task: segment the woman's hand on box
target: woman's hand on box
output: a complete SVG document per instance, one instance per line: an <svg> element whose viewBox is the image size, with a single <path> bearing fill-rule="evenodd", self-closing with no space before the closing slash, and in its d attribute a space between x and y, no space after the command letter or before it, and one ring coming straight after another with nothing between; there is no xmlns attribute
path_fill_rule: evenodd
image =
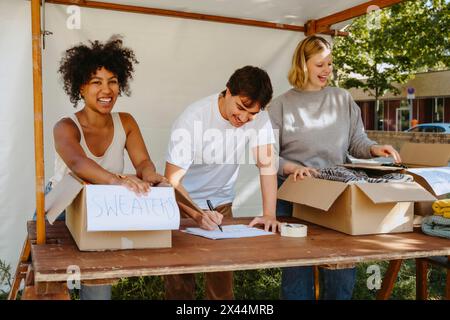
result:
<svg viewBox="0 0 450 320"><path fill-rule="evenodd" d="M125 187L129 190L134 192L139 196L143 195L147 195L150 191L150 185L148 182L144 181L133 175L118 175L120 174L116 175L117 178L115 183L112 184L120 185Z"/></svg>
<svg viewBox="0 0 450 320"><path fill-rule="evenodd" d="M151 187L152 186L155 186L161 183L166 184L168 184L168 179L154 171L147 171L143 173L142 180L149 183Z"/></svg>
<svg viewBox="0 0 450 320"><path fill-rule="evenodd" d="M318 173L316 169L309 167L305 167L291 162L287 162L284 167L283 170L284 175L288 176L292 174L294 178L294 182L295 180L296 182L298 177L301 181L304 177L311 177Z"/></svg>
<svg viewBox="0 0 450 320"><path fill-rule="evenodd" d="M394 159L395 163L399 163L401 162L401 158L398 152L390 145L375 145L377 144L370 146L370 151L372 156L375 157L391 157Z"/></svg>

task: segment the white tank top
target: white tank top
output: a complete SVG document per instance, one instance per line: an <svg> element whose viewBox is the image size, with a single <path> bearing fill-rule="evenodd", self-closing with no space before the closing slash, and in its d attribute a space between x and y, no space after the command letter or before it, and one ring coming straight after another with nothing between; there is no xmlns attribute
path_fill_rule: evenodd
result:
<svg viewBox="0 0 450 320"><path fill-rule="evenodd" d="M82 128L75 114L72 114L70 117L79 129L81 138L79 143L89 159L92 159L106 170L111 172L120 174L123 173L124 167L124 152L126 141L126 134L121 121L119 113L111 113L112 116L114 129L112 141L102 156L98 157L92 154L87 145ZM54 175L50 180L53 186L57 184L64 176L70 172L70 170L57 152L55 152L55 171Z"/></svg>

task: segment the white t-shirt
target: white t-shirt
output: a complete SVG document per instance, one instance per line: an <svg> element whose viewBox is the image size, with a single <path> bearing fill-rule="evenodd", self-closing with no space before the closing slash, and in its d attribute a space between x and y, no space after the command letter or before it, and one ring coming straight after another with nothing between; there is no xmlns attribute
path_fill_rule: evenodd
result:
<svg viewBox="0 0 450 320"><path fill-rule="evenodd" d="M231 203L235 197L234 188L239 169L239 164L247 164L256 163L252 153L252 149L259 146L275 143L271 122L266 111L259 112L253 120L238 128L232 126L220 113L218 103L219 94L215 94L196 102L187 107L174 123L171 134L166 161L187 171L183 181L183 185L197 205L203 209L208 209L206 199L210 200L214 207L227 203Z"/></svg>

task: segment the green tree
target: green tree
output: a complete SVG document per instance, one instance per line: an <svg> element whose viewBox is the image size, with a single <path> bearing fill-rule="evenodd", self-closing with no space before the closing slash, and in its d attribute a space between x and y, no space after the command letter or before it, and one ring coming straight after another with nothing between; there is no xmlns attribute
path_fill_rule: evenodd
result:
<svg viewBox="0 0 450 320"><path fill-rule="evenodd" d="M6 299L10 290L12 286L12 278L11 269L10 265L0 259L0 300Z"/></svg>
<svg viewBox="0 0 450 320"><path fill-rule="evenodd" d="M334 41L333 54L335 69L335 85L347 88L361 88L371 96L375 97L377 108L379 98L389 91L395 94L401 93L392 83L404 83L413 77L413 73L435 69L447 69L450 61L450 48L449 44L450 26L450 5L449 0L435 0L431 1L417 0L409 0L382 10L374 11L367 15L356 19L347 29L349 36L345 37L336 37Z"/></svg>

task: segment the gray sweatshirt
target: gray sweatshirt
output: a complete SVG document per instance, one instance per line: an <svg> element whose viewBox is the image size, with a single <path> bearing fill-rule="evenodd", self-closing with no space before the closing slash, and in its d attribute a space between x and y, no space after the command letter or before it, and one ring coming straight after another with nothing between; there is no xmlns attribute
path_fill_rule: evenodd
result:
<svg viewBox="0 0 450 320"><path fill-rule="evenodd" d="M276 147L280 157L278 173L282 177L282 169L287 160L305 166L317 168L323 168L345 163L349 154L357 158L371 158L370 148L375 142L369 139L365 133L359 109L348 91L333 87L326 87L319 91L304 91L296 89L291 89L272 101L268 109L277 142Z"/></svg>

